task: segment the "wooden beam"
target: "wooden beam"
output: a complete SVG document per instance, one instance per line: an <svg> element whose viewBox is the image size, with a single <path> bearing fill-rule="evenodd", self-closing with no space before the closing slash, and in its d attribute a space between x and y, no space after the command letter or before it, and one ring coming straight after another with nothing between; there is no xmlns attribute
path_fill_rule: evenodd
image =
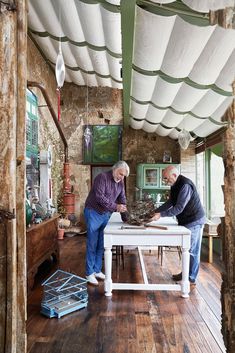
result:
<svg viewBox="0 0 235 353"><path fill-rule="evenodd" d="M234 294L235 280L235 229L235 100L225 114L225 119L228 123L228 127L223 136L223 143L224 147L223 152L223 159L225 168L224 185L225 215L225 223L223 227L223 233L222 237L223 241L223 257L225 264L225 270L222 277L223 278L222 289L222 331L227 353L233 353L235 350L235 328L234 324L235 320L235 298ZM225 28L235 29L234 16L235 8L228 8L224 10L219 10L210 14L211 24L218 24ZM233 84L233 92L235 95L235 81Z"/></svg>
<svg viewBox="0 0 235 353"><path fill-rule="evenodd" d="M25 292L26 284L25 230L25 125L27 61L26 45L27 41L27 21L26 0L19 0L15 2L9 1L2 2L0 6L0 39L0 90L1 94L0 107L1 111L0 128L0 178L1 198L0 205L7 215L13 215L13 217L3 219L4 226L0 228L1 245L0 274L1 287L0 304L0 342L1 352L8 353L26 352L26 297Z"/></svg>
<svg viewBox="0 0 235 353"><path fill-rule="evenodd" d="M134 29L135 17L135 8L136 0L121 0L121 19L122 41L122 68L123 90L123 107L124 125L126 128L129 124L129 116L130 96L131 84L132 66L133 44Z"/></svg>
<svg viewBox="0 0 235 353"><path fill-rule="evenodd" d="M16 281L17 285L17 307L16 314L17 318L16 337L16 351L19 352L26 353L27 349L26 321L27 315L27 283L26 260L26 222L25 199L26 192L25 188L26 182L26 143L25 139L26 133L26 99L27 77L27 0L18 0L17 3L17 61L16 65L17 73L17 92L16 101L17 105L16 144L16 160L17 164L16 171L16 225L17 242L16 255L17 266L16 269L17 277Z"/></svg>

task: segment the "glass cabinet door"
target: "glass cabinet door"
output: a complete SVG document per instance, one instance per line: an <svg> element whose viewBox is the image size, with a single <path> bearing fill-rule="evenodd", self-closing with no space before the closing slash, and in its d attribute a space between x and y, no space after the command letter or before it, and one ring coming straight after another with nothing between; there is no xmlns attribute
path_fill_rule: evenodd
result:
<svg viewBox="0 0 235 353"><path fill-rule="evenodd" d="M165 183L163 179L163 175L162 175L165 168L166 167L161 167L160 169L160 173L159 178L160 176L160 183L159 181L160 187L160 188L165 189L170 189L170 186L169 186Z"/></svg>
<svg viewBox="0 0 235 353"><path fill-rule="evenodd" d="M159 187L159 168L153 167L144 167L144 187L147 188L154 188Z"/></svg>

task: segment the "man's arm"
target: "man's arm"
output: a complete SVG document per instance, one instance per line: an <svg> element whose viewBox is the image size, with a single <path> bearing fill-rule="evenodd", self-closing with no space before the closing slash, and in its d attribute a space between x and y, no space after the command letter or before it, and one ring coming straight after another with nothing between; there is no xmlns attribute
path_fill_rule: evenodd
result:
<svg viewBox="0 0 235 353"><path fill-rule="evenodd" d="M122 185L121 191L117 199L117 203L122 204L126 204L126 198L125 193L124 182L121 181L120 183L122 183L119 185Z"/></svg>
<svg viewBox="0 0 235 353"><path fill-rule="evenodd" d="M169 217L176 216L182 212L189 201L191 197L192 193L192 190L190 186L191 185L185 184L181 189L178 195L177 201L175 206L173 206L171 201L169 200L157 209L155 214L152 218L151 220L157 220L161 217Z"/></svg>
<svg viewBox="0 0 235 353"><path fill-rule="evenodd" d="M185 184L181 189L178 195L177 201L175 206L173 206L167 210L160 211L161 217L170 217L175 216L181 213L182 212L189 201L191 197L192 193L192 190L190 186L191 185Z"/></svg>

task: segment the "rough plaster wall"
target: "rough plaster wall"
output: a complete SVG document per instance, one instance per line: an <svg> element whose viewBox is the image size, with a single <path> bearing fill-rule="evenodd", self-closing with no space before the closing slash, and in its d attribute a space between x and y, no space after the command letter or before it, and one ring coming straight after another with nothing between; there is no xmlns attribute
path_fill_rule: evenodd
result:
<svg viewBox="0 0 235 353"><path fill-rule="evenodd" d="M91 177L90 166L82 165L83 160L82 151L83 126L87 124L97 125L107 124L107 120L113 125L122 125L123 121L122 114L122 91L115 89L101 87L97 88L93 87L88 89L88 119L86 110L87 96L87 91L86 87L81 87L71 84L65 84L62 91L62 98L63 102L61 123L69 146L69 156L71 180L71 184L73 185L76 198L75 212L80 216L80 220L83 220L82 214L84 207L85 200L90 189L91 181ZM160 137L154 134L148 134L142 131L134 130L130 128L124 128L122 148L123 152L123 159L129 163L131 172L129 178L127 178L127 198L132 199L135 193L136 177L136 164L147 162L148 157L153 157L156 163L162 162L164 150L171 151L172 162L180 163L180 153L178 144L171 139ZM103 118L100 118L98 112L103 113Z"/></svg>
<svg viewBox="0 0 235 353"><path fill-rule="evenodd" d="M87 92L87 86L77 86L73 84L65 83L62 92L61 123L69 148L68 153L68 157L70 164L70 177L71 183L74 189L75 197L75 213L81 222L83 222L83 212L85 200L90 189L91 181L91 167L88 165L83 165L83 151L82 147L83 135L83 129L85 124L96 125L122 125L123 121L122 116L122 91L117 89L111 89L107 87L89 87ZM102 114L103 118L100 118L98 111ZM88 99L88 116L87 113L87 97Z"/></svg>
<svg viewBox="0 0 235 353"><path fill-rule="evenodd" d="M180 151L179 146L177 142L167 137L162 137L155 134L147 133L141 130L134 130L130 128L126 128L124 132L123 143L123 159L126 160L130 167L130 175L127 179L126 184L127 190L127 194L129 201L133 201L135 196L136 174L136 165L139 163L146 163L150 160L156 163L162 163L164 151L169 151L171 155L173 163L180 163Z"/></svg>
<svg viewBox="0 0 235 353"><path fill-rule="evenodd" d="M196 174L195 149L195 144L193 143L192 142L186 150L181 150L181 173L185 176L192 180L195 184L196 182Z"/></svg>
<svg viewBox="0 0 235 353"><path fill-rule="evenodd" d="M60 139L59 134L49 111L45 104L46 104L40 90L36 88L32 88L32 91L37 95L39 108L39 150L47 150L49 145L52 147L52 159L53 157L52 174L53 200L56 207L57 204L57 197L62 188L63 182L62 178L63 174L63 166L64 156L63 145ZM57 112L57 103L56 86L55 75L49 66L39 52L32 41L28 37L28 49L27 58L28 66L27 80L37 82L43 85L47 92L55 112Z"/></svg>

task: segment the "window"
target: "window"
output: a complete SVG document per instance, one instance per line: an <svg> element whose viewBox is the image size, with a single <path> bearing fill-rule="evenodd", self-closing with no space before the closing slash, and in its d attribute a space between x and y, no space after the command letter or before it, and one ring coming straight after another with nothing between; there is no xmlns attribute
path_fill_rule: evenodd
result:
<svg viewBox="0 0 235 353"><path fill-rule="evenodd" d="M222 156L222 147L220 144L207 149L207 150L196 155L197 186L198 191L203 205L206 211L207 217L211 219L216 219L224 216L224 196L223 192L222 187L224 183L224 168Z"/></svg>

